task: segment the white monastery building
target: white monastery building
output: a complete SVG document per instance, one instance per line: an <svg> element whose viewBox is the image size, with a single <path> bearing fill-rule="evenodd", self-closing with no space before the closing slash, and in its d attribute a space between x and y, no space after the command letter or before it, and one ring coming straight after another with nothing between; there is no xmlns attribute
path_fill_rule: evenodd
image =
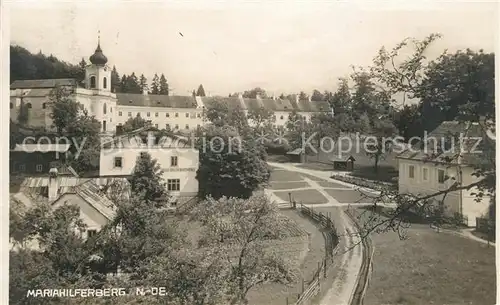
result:
<svg viewBox="0 0 500 305"><path fill-rule="evenodd" d="M310 101L269 98L262 98L248 99L241 96L229 97L202 97L161 95L124 93L112 92L111 87L111 69L101 47L99 42L96 50L90 57L90 63L86 68L85 74L84 87L80 87L75 79L55 79L21 80L14 81L10 87L10 118L16 122L22 105L28 109L28 120L27 125L36 126L42 126L48 129L52 128L52 121L50 117L50 94L55 87L65 87L71 89L71 96L77 101L82 104L89 114L94 116L101 124L102 133L114 134L118 125L122 125L129 119L139 115L143 118L150 121L153 126L159 129L182 130L194 130L199 126L203 125L203 113L216 100L225 103L230 107L240 106L246 114L252 109L263 107L273 111L276 119L275 126L285 126L289 114L294 110L306 119L310 119L313 113L331 111L327 102Z"/></svg>

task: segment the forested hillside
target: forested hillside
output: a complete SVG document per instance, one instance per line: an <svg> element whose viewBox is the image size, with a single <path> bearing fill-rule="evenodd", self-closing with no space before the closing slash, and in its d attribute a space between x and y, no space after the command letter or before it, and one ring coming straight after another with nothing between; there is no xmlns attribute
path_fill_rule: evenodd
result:
<svg viewBox="0 0 500 305"><path fill-rule="evenodd" d="M40 51L36 55L23 47L15 45L10 45L10 83L16 80L41 79L73 78L78 80L82 87L85 76L85 68L88 63L83 59L77 64L70 63L60 60L51 54L47 56ZM158 94L169 95L169 85L164 74L155 74L150 85L143 74L138 74L133 72L129 75L120 75L114 65L111 76L111 88L114 92L129 93L141 93L145 90L152 94Z"/></svg>
<svg viewBox="0 0 500 305"><path fill-rule="evenodd" d="M83 67L62 61L51 55L48 56L40 52L37 54L33 54L26 49L20 46L14 46L10 45L10 83L16 80L37 79L66 78L74 78L83 81L85 74L84 67Z"/></svg>

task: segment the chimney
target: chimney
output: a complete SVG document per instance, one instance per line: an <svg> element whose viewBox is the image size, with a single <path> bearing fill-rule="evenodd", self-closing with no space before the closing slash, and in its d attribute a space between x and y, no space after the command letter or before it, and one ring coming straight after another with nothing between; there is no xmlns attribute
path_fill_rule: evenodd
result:
<svg viewBox="0 0 500 305"><path fill-rule="evenodd" d="M48 199L51 201L56 200L58 196L59 185L58 178L58 172L57 168L52 168L49 170L49 174L48 193Z"/></svg>
<svg viewBox="0 0 500 305"><path fill-rule="evenodd" d="M257 100L261 100L261 98L259 94L256 94L256 98Z"/></svg>
<svg viewBox="0 0 500 305"><path fill-rule="evenodd" d="M299 103L299 95L297 94L295 94L295 99L296 103Z"/></svg>
<svg viewBox="0 0 500 305"><path fill-rule="evenodd" d="M147 145L148 147L152 147L156 144L155 143L156 138L153 132L148 132L147 141Z"/></svg>
<svg viewBox="0 0 500 305"><path fill-rule="evenodd" d="M143 89L142 94L146 96L148 95L148 93L146 89Z"/></svg>
<svg viewBox="0 0 500 305"><path fill-rule="evenodd" d="M244 98L243 97L242 93L240 93L239 92L238 97L240 100Z"/></svg>

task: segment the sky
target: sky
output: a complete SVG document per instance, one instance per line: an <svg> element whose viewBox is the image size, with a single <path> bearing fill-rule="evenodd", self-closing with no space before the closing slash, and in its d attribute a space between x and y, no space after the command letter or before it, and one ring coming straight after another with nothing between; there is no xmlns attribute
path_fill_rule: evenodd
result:
<svg viewBox="0 0 500 305"><path fill-rule="evenodd" d="M204 0L153 2L94 1L88 0L83 3L73 2L23 1L9 4L10 36L11 44L18 44L35 53L39 51L76 64L84 57L86 61L96 48L99 30L101 46L110 66L116 65L119 74L142 73L150 80L155 73L164 73L175 95L187 95L201 83L210 95L226 95L260 86L272 94L310 92L314 89L334 91L340 78L351 73L351 65L368 66L381 46L391 48L406 37L424 38L431 33L441 33L444 37L429 49L429 57L436 57L446 49L453 51L468 48L493 52L499 27L498 20L499 10L497 2L374 1L352 1L348 2L330 1L224 1Z"/></svg>

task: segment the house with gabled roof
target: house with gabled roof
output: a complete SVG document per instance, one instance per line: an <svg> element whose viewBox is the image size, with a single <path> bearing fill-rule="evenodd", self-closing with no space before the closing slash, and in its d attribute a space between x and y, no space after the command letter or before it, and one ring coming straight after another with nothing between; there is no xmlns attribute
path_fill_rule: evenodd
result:
<svg viewBox="0 0 500 305"><path fill-rule="evenodd" d="M33 176L25 177L20 183L20 187L10 194L11 201L23 207L24 210L32 208L39 204L44 204L49 205L54 209L64 205L73 205L78 207L80 212L80 218L86 226L86 230L82 233L84 238L90 237L111 221L112 221L116 213L116 204L109 198L110 190L106 191L102 186L104 182L99 178L81 178L70 168L63 170L60 166L61 172L57 168L53 168L44 176ZM128 185L127 180L114 178L115 181L123 184Z"/></svg>
<svg viewBox="0 0 500 305"><path fill-rule="evenodd" d="M486 168L494 164L495 152L495 142L494 135L484 131L483 127L477 123L465 123L453 121L448 121L442 123L421 142L418 148L414 147L407 148L397 156L399 167L399 193L420 196L430 195L442 192L439 196L432 197L436 203L442 203L445 216L462 218L465 225L472 227L476 226L476 218L488 217L491 205L495 203L491 195L487 191L481 199L475 195L480 192L477 187L452 191L447 191L455 185L461 187L472 185L480 182L484 177L475 175L476 169L481 167Z"/></svg>

